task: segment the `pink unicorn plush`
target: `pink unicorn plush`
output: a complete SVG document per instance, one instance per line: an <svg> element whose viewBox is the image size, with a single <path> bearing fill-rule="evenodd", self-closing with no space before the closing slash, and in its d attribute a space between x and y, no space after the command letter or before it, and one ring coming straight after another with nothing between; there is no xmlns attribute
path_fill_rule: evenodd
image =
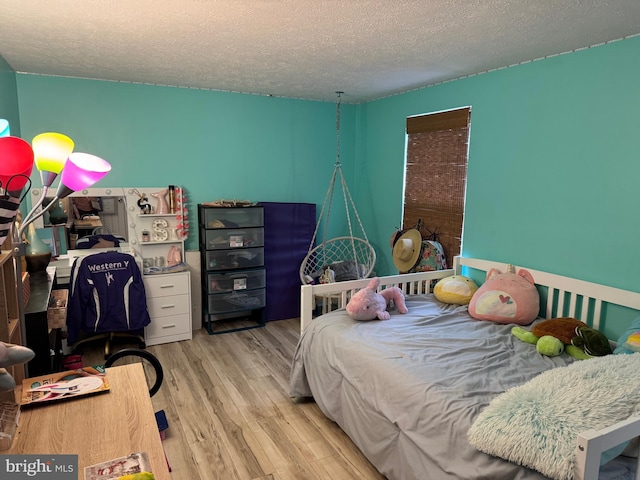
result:
<svg viewBox="0 0 640 480"><path fill-rule="evenodd" d="M380 282L378 277L372 278L367 287L362 289L355 293L346 306L346 310L349 316L356 320L372 320L376 319L385 320L391 318L387 308L390 302L394 303L397 310L403 314L407 313L407 309L403 292L397 287L391 287L384 289L379 293L376 291Z"/></svg>

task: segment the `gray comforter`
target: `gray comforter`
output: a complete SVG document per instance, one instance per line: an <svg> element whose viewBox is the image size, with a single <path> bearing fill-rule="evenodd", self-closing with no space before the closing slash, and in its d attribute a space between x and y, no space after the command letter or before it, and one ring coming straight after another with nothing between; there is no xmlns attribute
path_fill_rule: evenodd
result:
<svg viewBox="0 0 640 480"><path fill-rule="evenodd" d="M468 315L466 307L441 304L430 295L407 298L408 315L392 312L391 320L360 322L350 319L342 309L314 319L302 335L294 356L290 382L290 396L295 397L313 397L323 412L343 429L377 469L391 479L439 479L537 480L545 478L538 473L478 451L468 443L466 433L479 412L496 396L509 388L523 383L544 370L567 364L572 361L567 355L551 358L538 355L534 346L522 342L510 334L512 326L474 320ZM616 471L615 478L624 478L625 469Z"/></svg>

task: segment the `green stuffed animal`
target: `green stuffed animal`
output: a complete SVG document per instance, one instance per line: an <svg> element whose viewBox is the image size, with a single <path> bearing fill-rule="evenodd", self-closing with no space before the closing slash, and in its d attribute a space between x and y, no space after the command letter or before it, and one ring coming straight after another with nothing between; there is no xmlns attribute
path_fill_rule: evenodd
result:
<svg viewBox="0 0 640 480"><path fill-rule="evenodd" d="M523 342L536 345L536 349L540 354L551 357L559 356L565 351L570 356L578 360L593 358L589 355L583 350L576 345L570 344L566 345L559 339L550 335L546 335L539 337L531 332L519 327L513 327L510 332Z"/></svg>
<svg viewBox="0 0 640 480"><path fill-rule="evenodd" d="M572 345L581 349L589 356L605 356L613 353L608 338L599 331L589 327L576 327L575 334L571 341Z"/></svg>

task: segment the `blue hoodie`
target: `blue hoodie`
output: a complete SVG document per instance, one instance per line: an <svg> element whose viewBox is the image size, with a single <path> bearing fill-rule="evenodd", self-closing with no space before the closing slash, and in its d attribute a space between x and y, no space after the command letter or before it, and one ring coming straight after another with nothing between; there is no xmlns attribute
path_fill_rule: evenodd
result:
<svg viewBox="0 0 640 480"><path fill-rule="evenodd" d="M118 252L103 252L75 259L71 272L69 301L67 315L68 344L72 345L78 340L80 331L94 333L119 332L137 330L147 326L150 322L142 276L133 256Z"/></svg>

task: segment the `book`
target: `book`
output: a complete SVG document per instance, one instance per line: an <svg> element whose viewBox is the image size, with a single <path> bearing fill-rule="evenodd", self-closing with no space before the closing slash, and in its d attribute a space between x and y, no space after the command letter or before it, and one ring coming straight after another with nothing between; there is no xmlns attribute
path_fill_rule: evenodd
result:
<svg viewBox="0 0 640 480"><path fill-rule="evenodd" d="M53 373L36 377L27 378L22 381L22 392L20 404L24 406L47 402L64 400L109 391L110 387L103 366L95 366Z"/></svg>
<svg viewBox="0 0 640 480"><path fill-rule="evenodd" d="M151 472L151 466L146 452L138 452L132 454L85 467L84 470L84 476L85 480L102 480L115 479L138 480L153 480L154 476Z"/></svg>

